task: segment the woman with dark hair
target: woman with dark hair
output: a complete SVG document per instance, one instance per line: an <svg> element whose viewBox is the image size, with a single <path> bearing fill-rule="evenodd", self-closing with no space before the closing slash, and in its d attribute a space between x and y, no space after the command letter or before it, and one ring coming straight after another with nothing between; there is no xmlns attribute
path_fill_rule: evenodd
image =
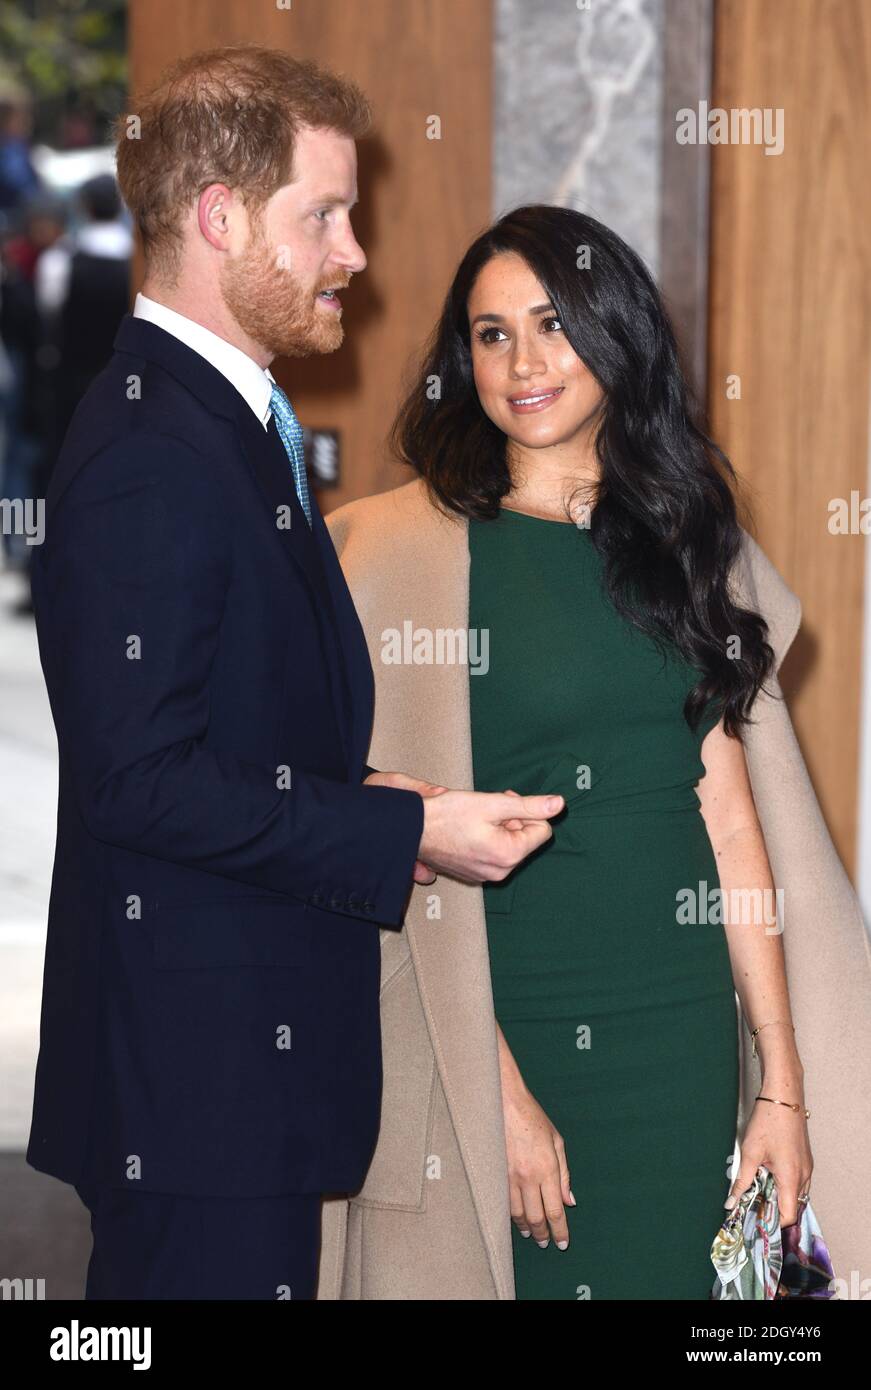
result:
<svg viewBox="0 0 871 1390"><path fill-rule="evenodd" d="M813 1171L804 1088L781 933L798 902L778 908L771 863L790 864L795 851L821 858L827 908L838 902L865 1024L871 998L858 909L821 819L803 766L776 683L776 672L800 622L800 605L737 521L730 463L697 424L660 294L639 257L606 226L573 209L532 205L507 214L468 248L392 435L395 450L420 478L394 492L341 507L328 521L370 643L377 686L371 761L381 767L408 766L440 787L466 784L565 795L552 839L501 883L416 885L403 934L382 933L385 1088L380 1141L362 1193L326 1217L322 1297L707 1299L714 1280L709 1248L724 1214L727 1163L742 1125L740 1171L732 1172L731 1196L748 1188L760 1163L776 1174L782 1224L797 1220ZM416 636L462 625L477 656L460 678L427 656L423 640L411 661L390 665L383 644L410 619ZM796 784L789 829L767 798L773 763ZM763 1073L753 1097L736 1020L736 995ZM513 1277L506 1269L502 1229L513 1218ZM495 1115L504 1124L503 1155L496 1152ZM482 890L487 942L477 928Z"/></svg>

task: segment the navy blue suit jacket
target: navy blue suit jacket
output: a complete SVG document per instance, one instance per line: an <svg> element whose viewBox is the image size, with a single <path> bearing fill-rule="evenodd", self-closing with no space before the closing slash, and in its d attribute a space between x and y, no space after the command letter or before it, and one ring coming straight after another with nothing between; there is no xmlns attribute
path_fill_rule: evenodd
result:
<svg viewBox="0 0 871 1390"><path fill-rule="evenodd" d="M313 501L313 530L306 522L274 419L265 430L241 395L209 362L159 327L127 315L119 328L113 357L79 405L53 473L47 501L45 541L34 554L32 580L40 654L59 745L59 799L29 1164L69 1182L195 1195L249 1195L353 1190L362 1182L376 1140L380 1106L379 925L400 925L424 822L418 793L361 785L373 713L374 681L365 639L324 521Z"/></svg>

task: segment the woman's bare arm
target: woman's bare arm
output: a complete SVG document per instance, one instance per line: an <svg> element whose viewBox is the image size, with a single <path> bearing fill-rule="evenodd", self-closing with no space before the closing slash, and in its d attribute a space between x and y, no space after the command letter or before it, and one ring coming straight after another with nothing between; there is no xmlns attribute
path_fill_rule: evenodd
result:
<svg viewBox="0 0 871 1390"><path fill-rule="evenodd" d="M748 1187L758 1163L764 1163L776 1176L782 1225L792 1224L798 1217L798 1196L807 1190L813 1166L804 1113L804 1073L793 1028L781 933L790 913L788 900L776 921L774 883L763 834L756 809L741 739L728 737L719 724L702 741L701 755L706 771L698 786L701 809L715 857L726 906L744 907L724 924L736 991L751 1029L762 1028L755 1039L763 1073L760 1095L803 1107L799 1112L765 1101L757 1101L745 1132L740 1172L733 1178L731 1196Z"/></svg>
<svg viewBox="0 0 871 1390"><path fill-rule="evenodd" d="M783 923L772 924L775 900L773 877L753 796L742 741L726 736L720 723L704 739L700 753L707 772L698 787L701 809L716 860L726 905L744 906L739 919L725 925L736 990L751 1028L772 1022L757 1035L756 1044L767 1080L776 1079L790 1090L781 1099L800 1101L803 1071L793 1031L781 933ZM765 909L761 917L757 909L761 901Z"/></svg>

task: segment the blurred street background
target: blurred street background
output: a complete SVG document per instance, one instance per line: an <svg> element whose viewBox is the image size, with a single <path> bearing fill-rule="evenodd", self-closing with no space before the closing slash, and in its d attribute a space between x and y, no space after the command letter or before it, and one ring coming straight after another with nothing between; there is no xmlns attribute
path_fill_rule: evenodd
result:
<svg viewBox="0 0 871 1390"><path fill-rule="evenodd" d="M0 497L13 504L44 497L54 459L77 400L109 354L118 320L127 308L132 246L129 221L116 195L110 126L126 99L126 5L123 0L20 0L0 6ZM40 666L27 575L32 547L8 510L0 553L0 1263L6 1271L48 1278L48 1298L80 1297L89 1247L88 1217L72 1189L25 1166L37 1052L44 944L53 855L57 782L56 741Z"/></svg>

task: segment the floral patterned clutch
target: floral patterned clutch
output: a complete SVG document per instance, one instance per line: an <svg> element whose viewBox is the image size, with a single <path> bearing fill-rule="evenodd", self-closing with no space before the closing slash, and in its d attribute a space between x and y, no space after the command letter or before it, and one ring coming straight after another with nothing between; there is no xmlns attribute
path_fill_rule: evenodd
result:
<svg viewBox="0 0 871 1390"><path fill-rule="evenodd" d="M830 1284L834 1275L828 1251L810 1202L800 1204L801 1217L792 1225L781 1229L774 1175L764 1166L760 1166L751 1185L728 1214L711 1246L711 1259L717 1274L710 1296L713 1300L763 1300L779 1298L805 1298L828 1299L834 1295ZM740 1164L740 1146L736 1137L735 1150L727 1165L727 1177L737 1171Z"/></svg>

